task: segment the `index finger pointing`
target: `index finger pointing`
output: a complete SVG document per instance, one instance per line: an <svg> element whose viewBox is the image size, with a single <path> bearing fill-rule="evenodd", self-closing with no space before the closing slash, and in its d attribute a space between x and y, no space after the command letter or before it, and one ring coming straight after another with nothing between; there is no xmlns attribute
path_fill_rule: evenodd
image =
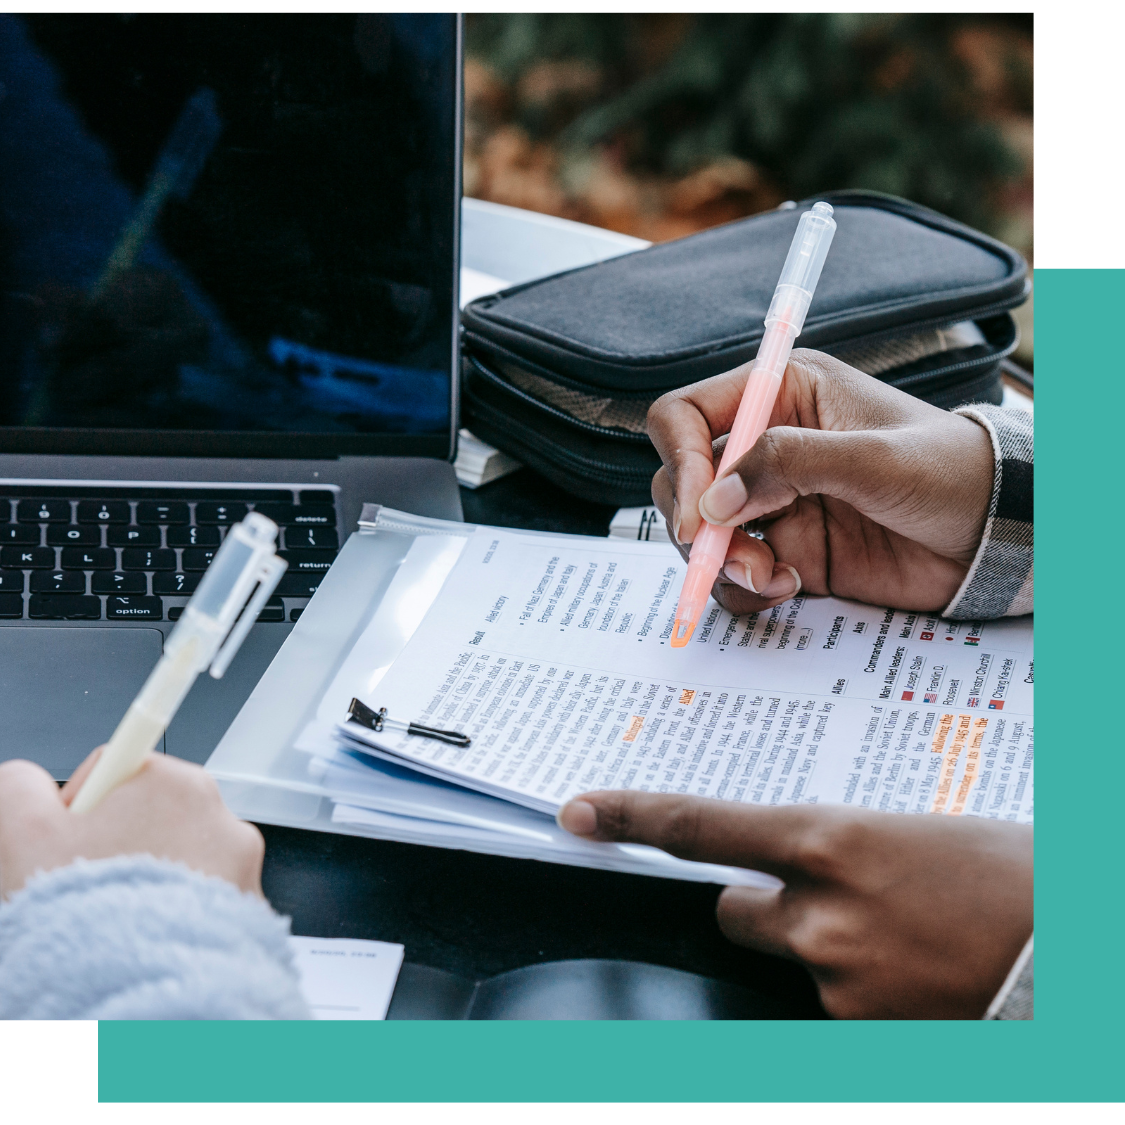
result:
<svg viewBox="0 0 1125 1125"><path fill-rule="evenodd" d="M808 826L808 810L802 807L770 808L753 807L715 799L617 790L585 794L569 802L558 814L558 822L563 828L585 838L608 842L626 842L652 845L681 858L763 871L785 879L797 873L800 842Z"/></svg>

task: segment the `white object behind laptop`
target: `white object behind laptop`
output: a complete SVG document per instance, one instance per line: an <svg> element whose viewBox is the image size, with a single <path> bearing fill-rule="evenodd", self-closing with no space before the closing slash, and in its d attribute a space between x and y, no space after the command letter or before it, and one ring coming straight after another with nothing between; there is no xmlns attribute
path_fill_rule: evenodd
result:
<svg viewBox="0 0 1125 1125"><path fill-rule="evenodd" d="M643 507L620 508L615 514L610 525L608 537L660 543L667 543L671 542L665 519L658 509L653 506Z"/></svg>
<svg viewBox="0 0 1125 1125"><path fill-rule="evenodd" d="M568 220L466 197L462 202L462 262L460 278L460 308L478 299L514 285L562 271L577 268L647 247L649 242ZM461 429L455 468L460 485L474 489L516 471L522 464L469 432Z"/></svg>

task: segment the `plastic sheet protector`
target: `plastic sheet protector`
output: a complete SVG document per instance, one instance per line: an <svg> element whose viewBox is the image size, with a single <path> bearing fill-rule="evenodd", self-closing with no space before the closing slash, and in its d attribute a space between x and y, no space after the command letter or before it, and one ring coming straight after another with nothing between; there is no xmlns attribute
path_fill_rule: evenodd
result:
<svg viewBox="0 0 1125 1125"><path fill-rule="evenodd" d="M1030 823L1033 810L1033 637L1030 617L977 624L805 594L762 613L733 617L712 601L686 649L673 650L668 642L686 566L672 546L480 529L415 538L400 567L399 578L440 574L423 603L410 603L406 644L389 663L378 655L385 650L386 621L376 614L325 693L308 738L331 729L352 748L546 814L580 793L611 787L696 795L753 804L834 802L892 812L973 815ZM352 694L397 718L462 732L473 739L467 750L396 732L375 733L343 721Z"/></svg>

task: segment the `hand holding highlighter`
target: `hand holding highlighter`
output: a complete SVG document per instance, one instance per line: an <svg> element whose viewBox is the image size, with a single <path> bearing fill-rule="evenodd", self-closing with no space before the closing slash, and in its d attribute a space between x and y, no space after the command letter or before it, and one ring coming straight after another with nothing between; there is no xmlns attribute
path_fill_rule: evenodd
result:
<svg viewBox="0 0 1125 1125"><path fill-rule="evenodd" d="M795 339L801 331L836 228L831 205L819 201L801 217L765 319L766 330L753 365L715 477L719 477L751 449L767 427ZM734 528L703 523L693 543L670 642L675 649L687 645L702 615L717 575L724 563Z"/></svg>

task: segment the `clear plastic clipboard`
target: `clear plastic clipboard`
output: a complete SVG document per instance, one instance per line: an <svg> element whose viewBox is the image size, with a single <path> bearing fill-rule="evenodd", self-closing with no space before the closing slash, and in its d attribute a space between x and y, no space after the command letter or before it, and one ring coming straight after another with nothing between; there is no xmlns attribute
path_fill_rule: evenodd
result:
<svg viewBox="0 0 1125 1125"><path fill-rule="evenodd" d="M372 688L401 653L437 597L476 525L420 517L375 505L365 505L357 532L351 535L306 610L207 763L229 807L241 818L256 822L644 874L706 882L777 886L777 881L759 873L680 860L650 847L583 842L561 830L550 817L391 765L337 761L326 767L306 746L307 732L328 715L341 715L359 683ZM376 783L380 796L376 810L367 798ZM410 567L401 565L412 550Z"/></svg>

